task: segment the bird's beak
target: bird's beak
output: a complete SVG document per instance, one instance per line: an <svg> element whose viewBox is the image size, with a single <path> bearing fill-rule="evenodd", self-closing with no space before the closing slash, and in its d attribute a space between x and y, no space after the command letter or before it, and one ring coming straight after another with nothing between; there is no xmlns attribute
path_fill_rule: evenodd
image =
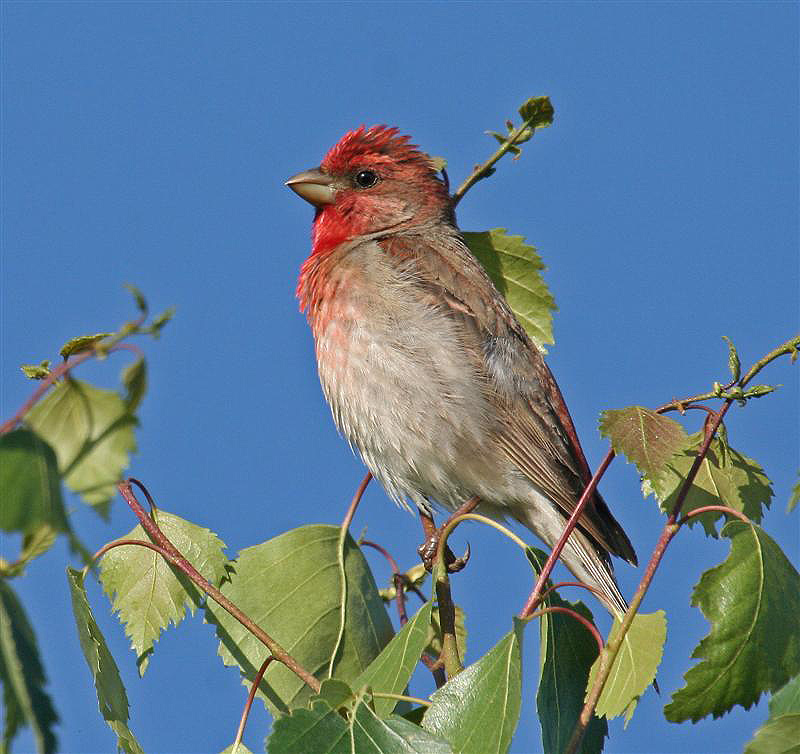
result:
<svg viewBox="0 0 800 754"><path fill-rule="evenodd" d="M285 184L302 198L317 207L327 204L332 204L335 200L335 190L332 186L333 180L331 176L325 173L319 168L315 168L297 174L288 179Z"/></svg>

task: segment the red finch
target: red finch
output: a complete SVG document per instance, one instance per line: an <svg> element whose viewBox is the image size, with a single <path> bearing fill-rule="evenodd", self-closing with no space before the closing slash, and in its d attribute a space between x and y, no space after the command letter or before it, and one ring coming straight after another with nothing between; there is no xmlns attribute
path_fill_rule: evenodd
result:
<svg viewBox="0 0 800 754"><path fill-rule="evenodd" d="M453 511L475 495L481 499L479 510L496 519L515 518L551 547L557 541L591 474L558 386L543 358L460 235L448 190L425 156L394 128L378 126L350 131L327 154L318 168L300 173L286 181L291 189L315 206L311 254L302 266L296 293L313 332L321 384L338 427L394 501L408 509L408 499L429 516L432 503ZM636 564L634 547L597 492L560 557L578 579L596 589L612 613L627 607L613 576L610 553Z"/></svg>

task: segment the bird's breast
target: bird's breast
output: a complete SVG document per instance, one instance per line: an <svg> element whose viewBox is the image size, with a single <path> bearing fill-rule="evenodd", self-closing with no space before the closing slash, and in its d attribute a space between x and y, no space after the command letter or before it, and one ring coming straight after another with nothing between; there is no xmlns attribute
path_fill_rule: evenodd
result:
<svg viewBox="0 0 800 754"><path fill-rule="evenodd" d="M469 484L473 486L472 471L487 448L492 429L492 413L487 403L486 383L456 321L445 309L421 294L410 271L376 255L365 257L356 253L332 270L326 282L330 295L319 297L311 319L321 383L337 426L396 501L407 495L418 502L429 495L448 506L448 495L458 499Z"/></svg>

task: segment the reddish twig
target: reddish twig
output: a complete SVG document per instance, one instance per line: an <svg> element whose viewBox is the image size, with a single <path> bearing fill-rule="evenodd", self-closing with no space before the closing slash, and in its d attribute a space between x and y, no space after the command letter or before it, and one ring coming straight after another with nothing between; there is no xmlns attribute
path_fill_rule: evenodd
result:
<svg viewBox="0 0 800 754"><path fill-rule="evenodd" d="M678 526L683 526L692 517L707 512L715 511L725 513L740 519L745 523L752 525L752 521L741 512L727 506L721 505L709 505L694 509L683 516L678 522Z"/></svg>
<svg viewBox="0 0 800 754"><path fill-rule="evenodd" d="M133 477L129 477L128 481L137 486L142 492L145 496L148 502L150 509L151 516L153 516L158 509L149 491L142 482L137 479Z"/></svg>
<svg viewBox="0 0 800 754"><path fill-rule="evenodd" d="M589 591L595 595L598 599L602 599L604 596L600 589L579 581L566 581L564 582L558 582L542 592L539 599L543 600L551 592L562 587L579 587Z"/></svg>
<svg viewBox="0 0 800 754"><path fill-rule="evenodd" d="M400 571L396 561L386 549L379 544L369 540L364 539L360 540L360 544L374 549L382 554L387 561L394 575L400 575Z"/></svg>
<svg viewBox="0 0 800 754"><path fill-rule="evenodd" d="M432 673L437 689L442 687L447 681L447 680L444 670L442 658L435 660L429 656L423 653L420 660L428 669Z"/></svg>
<svg viewBox="0 0 800 754"><path fill-rule="evenodd" d="M264 675L268 667L276 658L270 655L262 664L253 681L240 721L237 731L236 736L231 748L232 754L236 753L238 747L241 742L252 705L259 686Z"/></svg>
<svg viewBox="0 0 800 754"><path fill-rule="evenodd" d="M570 535L576 526L586 506L595 493L598 483L615 456L614 450L610 449L586 487L577 504L566 524L561 536L549 556L539 575L535 585L519 616L521 618L526 618L532 613L541 597L541 593L548 578Z"/></svg>
<svg viewBox="0 0 800 754"><path fill-rule="evenodd" d="M141 546L151 550L162 556L167 562L172 562L172 557L168 551L162 547L151 542L141 540L127 539L120 539L108 543L95 553L91 561L95 563L109 551L119 546L128 545Z"/></svg>
<svg viewBox="0 0 800 754"><path fill-rule="evenodd" d="M541 616L545 614L558 612L570 615L581 623L593 636L598 646L598 652L601 653L604 647L604 642L598 630L593 623L577 612L569 608L561 606L548 606L550 607L541 608L527 616L528 620Z"/></svg>
<svg viewBox="0 0 800 754"><path fill-rule="evenodd" d="M318 694L320 688L320 682L306 670L268 634L228 599L213 585L209 583L177 549L163 533L155 522L144 510L134 494L129 481L122 481L117 486L119 491L151 539L164 550L168 556L168 561L177 568L199 588L215 601L269 649L274 658L286 666Z"/></svg>
<svg viewBox="0 0 800 754"><path fill-rule="evenodd" d="M363 495L372 477L372 473L368 471L366 475L359 485L354 496L351 501L341 526L342 529L347 530L351 523Z"/></svg>
<svg viewBox="0 0 800 754"><path fill-rule="evenodd" d="M401 573L395 560L387 550L377 543L367 540L362 539L359 543L363 546L371 547L382 554L388 562L392 571L393 584L396 591L396 606L398 614L398 618L401 626L405 625L408 620L405 605L404 585L406 581Z"/></svg>

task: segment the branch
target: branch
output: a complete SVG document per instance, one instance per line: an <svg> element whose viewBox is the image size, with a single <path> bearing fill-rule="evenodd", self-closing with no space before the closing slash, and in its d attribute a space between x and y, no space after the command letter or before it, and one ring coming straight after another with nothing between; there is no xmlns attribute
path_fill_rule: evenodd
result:
<svg viewBox="0 0 800 754"><path fill-rule="evenodd" d="M586 729L590 721L608 678L615 659L668 546L680 527L676 522L688 493L725 414L732 404L733 399L727 399L708 426L704 441L685 479L640 583L621 622L620 630L614 638L609 641L601 655L601 661L594 683L587 696L585 703L564 754L574 754L578 751Z"/></svg>
<svg viewBox="0 0 800 754"><path fill-rule="evenodd" d="M81 364L97 356L101 349L103 354L124 350L134 351L141 355L141 349L130 344L116 344L100 349L96 347L79 353L66 360L53 369L27 400L12 417L0 425L0 436L6 434L14 429L31 409L55 383L59 379Z"/></svg>
<svg viewBox="0 0 800 754"><path fill-rule="evenodd" d="M475 166L472 172L458 188L451 197L453 208L457 205L469 189L480 180L492 174L494 165L508 152L512 150L517 144L526 142L535 135L536 125L547 125L542 122L542 113L536 110L524 119L520 126L509 133L506 139L500 146L484 163ZM550 108L550 121L552 121L552 108L547 100ZM512 125L509 120L508 125Z"/></svg>
<svg viewBox="0 0 800 754"><path fill-rule="evenodd" d="M776 348L754 364L739 382L739 386L744 387L757 374L766 366L774 360L783 355L787 354L791 356L792 362L796 360L798 351L800 348L800 334L791 338Z"/></svg>
<svg viewBox="0 0 800 754"><path fill-rule="evenodd" d="M120 493L134 513L150 538L170 556L170 562L197 586L237 620L269 649L274 658L286 666L318 694L320 689L320 682L306 670L270 636L203 577L162 532L156 523L144 510L134 495L131 484L135 482L139 486L144 486L132 479L120 482L117 486Z"/></svg>

